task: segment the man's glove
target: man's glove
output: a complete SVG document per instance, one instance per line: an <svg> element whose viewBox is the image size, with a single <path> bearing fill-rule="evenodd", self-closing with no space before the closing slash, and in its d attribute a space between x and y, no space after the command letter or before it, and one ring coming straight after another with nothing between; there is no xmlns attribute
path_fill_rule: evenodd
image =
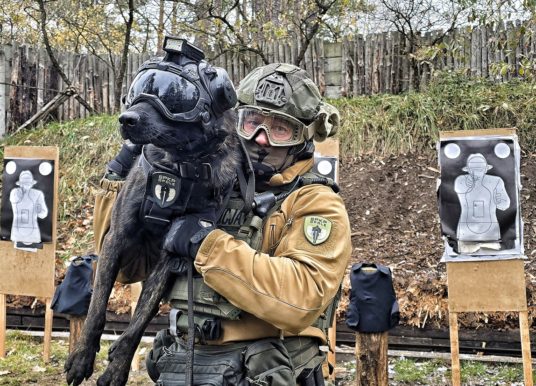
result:
<svg viewBox="0 0 536 386"><path fill-rule="evenodd" d="M108 174L116 175L118 177L124 179L128 174L133 165L135 160L141 153L142 149L142 145L133 144L129 141L123 144L121 149L117 156L107 164L107 170Z"/></svg>
<svg viewBox="0 0 536 386"><path fill-rule="evenodd" d="M215 229L216 216L215 209L210 208L201 213L188 214L174 219L164 241L164 249L173 254L181 258L195 259L201 243L210 232Z"/></svg>

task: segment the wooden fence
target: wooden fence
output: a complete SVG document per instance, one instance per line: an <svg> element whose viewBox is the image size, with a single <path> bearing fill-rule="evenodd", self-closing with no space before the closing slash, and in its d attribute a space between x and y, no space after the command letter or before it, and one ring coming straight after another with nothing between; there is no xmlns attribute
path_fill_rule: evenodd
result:
<svg viewBox="0 0 536 386"><path fill-rule="evenodd" d="M517 22L495 27L468 28L457 30L445 36L437 46L429 47L430 43L439 36L440 32L429 33L419 38L423 49L409 53L409 41L397 32L389 32L355 36L336 43L314 40L308 49L301 65L310 74L325 96L333 98L380 93L399 93L426 86L435 70L457 70L471 76L481 76L501 81L533 72L536 47L536 36L534 26ZM0 134L13 131L34 114L44 105L66 87L52 66L45 51L26 46L7 45L0 47ZM114 113L114 75L111 65L94 56L85 54L59 53L58 59L69 79L91 106L101 113ZM259 56L248 53L227 52L220 55L208 54L214 58L211 63L226 68L235 85L252 69L263 64ZM270 62L293 62L300 48L297 43L275 42L268 44L267 55ZM70 99L50 115L51 119L62 121L86 116L87 112L74 98ZM129 57L128 67L123 86L124 94L138 67L150 55L133 53ZM114 60L118 66L117 56Z"/></svg>

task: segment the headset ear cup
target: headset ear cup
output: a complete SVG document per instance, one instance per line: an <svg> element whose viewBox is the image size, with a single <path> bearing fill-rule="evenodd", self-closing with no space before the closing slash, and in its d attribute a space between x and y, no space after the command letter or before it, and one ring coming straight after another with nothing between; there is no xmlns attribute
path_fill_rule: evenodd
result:
<svg viewBox="0 0 536 386"><path fill-rule="evenodd" d="M237 100L236 92L232 83L226 71L221 68L216 68L217 75L210 83L210 89L213 100L213 110L218 115L222 115L227 110L235 107Z"/></svg>

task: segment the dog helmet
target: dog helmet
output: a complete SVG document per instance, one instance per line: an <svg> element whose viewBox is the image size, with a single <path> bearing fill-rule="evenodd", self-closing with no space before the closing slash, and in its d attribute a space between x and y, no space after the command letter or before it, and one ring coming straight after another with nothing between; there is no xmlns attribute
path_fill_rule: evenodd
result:
<svg viewBox="0 0 536 386"><path fill-rule="evenodd" d="M236 104L237 99L234 87L226 71L222 68L212 66L204 60L204 54L201 50L182 39L166 36L164 43L165 57L147 61L140 68L132 83L124 101L127 108L142 101L152 104L164 116L171 120L181 122L199 122L207 130L215 129L218 121L226 110L233 108Z"/></svg>

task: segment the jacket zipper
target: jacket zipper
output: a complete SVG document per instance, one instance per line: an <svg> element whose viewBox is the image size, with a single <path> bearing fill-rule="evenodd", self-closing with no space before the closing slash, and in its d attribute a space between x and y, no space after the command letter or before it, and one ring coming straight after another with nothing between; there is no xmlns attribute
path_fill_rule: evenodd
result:
<svg viewBox="0 0 536 386"><path fill-rule="evenodd" d="M291 226L293 222L293 217L290 217L285 223L282 228L279 240L275 243L275 224L270 224L270 246L271 244L270 252L270 256L271 254L272 256L276 249L279 245L282 239L284 234Z"/></svg>

